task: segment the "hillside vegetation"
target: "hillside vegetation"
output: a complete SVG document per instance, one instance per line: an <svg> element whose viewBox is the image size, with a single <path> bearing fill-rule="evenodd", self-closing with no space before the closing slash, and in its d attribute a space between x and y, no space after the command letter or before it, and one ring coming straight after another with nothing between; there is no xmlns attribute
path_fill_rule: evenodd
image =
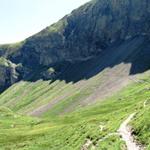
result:
<svg viewBox="0 0 150 150"><path fill-rule="evenodd" d="M130 75L131 72L143 72L144 70L149 68L149 61L147 53L149 54L149 46L147 40L145 44L145 37L140 38L139 37L132 39L132 41L127 41L120 44L109 49L104 52L103 56L100 60L99 55L93 58L82 62L65 64L66 65L62 66L63 69L59 75L54 79L44 79L39 78L39 74L40 70L38 70L32 75L32 79L25 79L15 84L5 91L0 95L0 104L10 108L14 111L17 111L35 116L40 116L48 111L51 115L67 113L72 111L78 108L86 106L92 104L105 98L111 95L127 85L135 79L136 81L136 75ZM123 60L134 60L136 63L122 63ZM54 73L54 69L49 67L48 71L50 75ZM139 56L144 56L141 60ZM141 61L144 59L144 62ZM128 48L128 52L126 51Z"/></svg>
<svg viewBox="0 0 150 150"><path fill-rule="evenodd" d="M120 126L131 114L135 114L134 118L129 119L132 134L135 138L146 150L150 150L150 136L149 132L150 126L149 116L150 106L150 71L150 5L149 0L93 0L88 3L75 10L70 14L38 33L26 39L22 42L14 44L0 45L0 143L0 150L89 150L126 150L127 141L123 142L118 130Z"/></svg>
<svg viewBox="0 0 150 150"><path fill-rule="evenodd" d="M149 106L147 101L146 107L143 106L145 100L149 99L150 95L150 84L149 75L144 76L139 81L131 84L126 87L113 96L102 102L98 104L84 108L81 108L76 111L69 113L65 115L59 115L55 114L55 116L48 112L41 119L28 117L23 116L17 113L18 112L14 113L8 109L4 107L0 108L1 113L0 118L0 132L1 136L0 141L0 145L1 149L32 149L30 150L38 149L42 149L79 150L83 146L87 139L90 139L96 149L101 149L120 150L125 148L125 144L121 140L119 136L111 133L116 133L120 125L123 121L130 114L137 111L137 120L136 117L133 121L133 126L135 130L134 134L136 135L138 140L147 147L149 146L149 136L148 132L149 128L148 119L147 119L149 111ZM100 139L110 134L107 139L102 140ZM142 126L146 126L144 128L140 129ZM15 86L11 87L15 89Z"/></svg>

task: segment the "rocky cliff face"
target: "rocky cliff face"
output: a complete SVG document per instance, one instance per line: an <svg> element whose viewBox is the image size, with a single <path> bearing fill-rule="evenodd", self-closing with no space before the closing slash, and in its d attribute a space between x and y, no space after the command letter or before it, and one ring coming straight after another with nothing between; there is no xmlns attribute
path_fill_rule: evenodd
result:
<svg viewBox="0 0 150 150"><path fill-rule="evenodd" d="M13 84L19 80L19 75L16 70L17 66L9 61L2 57L0 59L0 92L2 91L9 86Z"/></svg>
<svg viewBox="0 0 150 150"><path fill-rule="evenodd" d="M66 16L61 20L57 23L47 28L36 35L28 39L25 43L22 49L22 53L23 63L36 66L40 64L43 65L48 65L56 63L62 61L66 60L72 61L86 59L95 55L96 55L110 46L114 43L134 37L138 35L148 35L150 30L150 0L96 0L88 3L78 9L73 11L70 15Z"/></svg>
<svg viewBox="0 0 150 150"><path fill-rule="evenodd" d="M35 70L39 68L57 66L56 70L60 70L57 72L48 72L49 76L59 74L61 70L58 66L63 62L73 62L87 60L98 55L100 60L103 52L110 47L124 41L132 39L138 36L140 37L143 36L149 39L150 35L150 0L94 0L90 2L73 11L72 13L66 16L56 23L48 27L42 31L35 35L27 39L20 45L14 48L10 46L1 47L1 56L4 56L11 61L16 64L20 63L24 66L20 70L22 78L26 74L30 75L30 71ZM44 74L44 77L47 73L47 70Z"/></svg>

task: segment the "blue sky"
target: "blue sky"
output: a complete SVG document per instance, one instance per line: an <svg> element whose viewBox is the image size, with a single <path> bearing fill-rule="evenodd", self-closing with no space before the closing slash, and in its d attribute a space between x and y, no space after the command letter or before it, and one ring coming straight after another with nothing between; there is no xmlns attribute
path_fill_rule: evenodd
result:
<svg viewBox="0 0 150 150"><path fill-rule="evenodd" d="M47 26L57 21L65 15L69 13L74 9L85 3L89 1L90 0L0 0L0 44L11 43L20 41L38 32Z"/></svg>

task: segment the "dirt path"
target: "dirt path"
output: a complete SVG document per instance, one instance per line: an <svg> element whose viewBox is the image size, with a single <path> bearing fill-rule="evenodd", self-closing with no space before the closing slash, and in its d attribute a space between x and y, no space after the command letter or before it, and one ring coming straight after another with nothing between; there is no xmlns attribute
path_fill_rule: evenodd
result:
<svg viewBox="0 0 150 150"><path fill-rule="evenodd" d="M143 107L145 108L147 104L147 100L148 101L147 99L145 102L144 100Z"/></svg>
<svg viewBox="0 0 150 150"><path fill-rule="evenodd" d="M111 133L102 138L97 141L100 142L101 142L105 140L111 136L115 135L119 135L121 136L123 141L126 143L127 149L128 150L144 150L144 148L143 147L138 145L134 139L133 135L132 137L132 132L129 126L128 125L131 120L132 120L136 113L131 114L122 124L121 123L119 130L118 128L118 132L114 133ZM87 149L91 148L91 150L95 150L97 146L97 143L95 146L93 143L90 139L87 139L85 143L82 147L81 150L89 150Z"/></svg>
<svg viewBox="0 0 150 150"><path fill-rule="evenodd" d="M111 133L107 135L99 140L98 142L101 142L107 139L112 136L117 135L119 134L117 133Z"/></svg>
<svg viewBox="0 0 150 150"><path fill-rule="evenodd" d="M123 140L126 144L127 148L127 150L143 150L143 148L142 148L135 142L131 132L131 130L128 125L128 124L132 119L135 115L135 113L134 113L130 115L121 125L118 131L121 136Z"/></svg>
<svg viewBox="0 0 150 150"><path fill-rule="evenodd" d="M95 150L96 148L93 143L90 139L87 139L85 143L82 147L81 150L89 150L90 146L91 148L91 150Z"/></svg>

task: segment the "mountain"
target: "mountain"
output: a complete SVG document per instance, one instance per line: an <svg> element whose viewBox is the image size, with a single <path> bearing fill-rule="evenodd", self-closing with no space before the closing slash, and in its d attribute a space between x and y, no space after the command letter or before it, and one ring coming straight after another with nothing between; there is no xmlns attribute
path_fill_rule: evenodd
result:
<svg viewBox="0 0 150 150"><path fill-rule="evenodd" d="M48 79L57 79L75 82L83 78L89 78L95 74L87 75L91 68L87 70L81 75L75 74L79 77L73 77L69 74L72 70L67 73L69 66L72 68L77 64L76 68L81 68L79 64L87 61L87 67L89 62L92 62L95 57L100 61L104 61L105 55L113 55L103 64L101 64L101 69L97 70L97 72L107 67L111 67L123 63L130 63L132 66L129 73L132 74L141 73L150 68L150 58L149 60L150 53L149 48L150 26L150 4L149 0L110 0L94 0L76 9L70 14L66 16L56 23L48 27L37 34L28 38L23 42L12 45L4 45L0 46L0 56L4 57L18 66L15 70L19 75L16 81L22 80L33 80L32 75L35 81L35 73L37 79L41 78ZM116 49L121 46L121 48L117 55L120 55L118 59L111 62L117 56L111 48ZM130 46L125 51L123 45ZM12 85L5 82L5 86ZM10 74L6 75L10 77Z"/></svg>
<svg viewBox="0 0 150 150"><path fill-rule="evenodd" d="M136 149L150 149L150 136L149 131L150 123L149 119L150 101L150 0L92 0L74 11L49 27L19 43L12 44L0 45L0 135L0 149L27 150L86 150L90 149L101 150L122 150L136 147ZM124 133L128 133L124 138Z"/></svg>

